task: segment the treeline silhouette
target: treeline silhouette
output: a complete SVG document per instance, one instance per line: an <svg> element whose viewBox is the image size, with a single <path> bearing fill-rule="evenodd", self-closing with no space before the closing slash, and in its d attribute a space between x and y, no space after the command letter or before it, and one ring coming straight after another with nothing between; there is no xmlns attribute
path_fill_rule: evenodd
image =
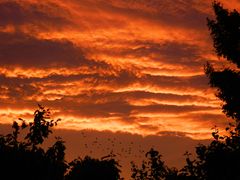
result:
<svg viewBox="0 0 240 180"><path fill-rule="evenodd" d="M212 133L213 139L209 145L196 145L196 158L192 158L190 153L186 152L186 164L182 169L170 168L162 161L161 156L158 151L151 149L146 154L146 161L145 159L140 166L131 161L132 180L186 180L190 179L197 180L239 180L240 178L240 115L240 73L239 69L240 65L240 14L235 10L230 12L226 9L218 2L214 0L213 7L216 18L213 20L207 19L217 56L224 58L231 63L226 67L216 70L211 63L207 63L205 67L205 72L209 79L209 84L213 87L217 89L217 95L223 102L222 108L227 117L231 117L234 121L227 126L225 135L221 135L216 127ZM0 135L0 179L7 179L12 180L16 179L25 180L120 180L121 167L111 154L102 159L95 159L88 156L82 159L78 158L68 163L65 159L65 148L64 141L58 136L52 146L45 150L42 145L52 132L52 128L57 125L59 120L52 120L50 116L50 111L39 105L39 108L35 111L33 122L26 123L21 117L18 121L13 122L12 129L12 133L5 135Z"/></svg>
<svg viewBox="0 0 240 180"><path fill-rule="evenodd" d="M81 179L86 180L93 180L97 179L108 180L115 180L120 179L120 167L117 161L110 156L100 160L89 157L88 156L83 159L78 158L69 163L66 162L65 157L65 147L64 143L60 137L57 137L54 144L46 150L42 147L42 144L47 137L52 133L52 127L56 126L59 120L50 120L50 111L39 105L39 109L35 111L33 122L27 123L22 119L19 119L20 123L15 121L12 126L13 132L10 134L0 136L0 179L6 179L13 180L17 179L22 180L77 180ZM23 133L25 129L27 132Z"/></svg>

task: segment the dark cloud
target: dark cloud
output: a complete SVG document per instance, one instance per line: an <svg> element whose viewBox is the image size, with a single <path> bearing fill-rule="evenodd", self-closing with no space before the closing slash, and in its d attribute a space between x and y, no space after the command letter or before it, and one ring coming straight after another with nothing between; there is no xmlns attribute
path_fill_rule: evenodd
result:
<svg viewBox="0 0 240 180"><path fill-rule="evenodd" d="M209 103L210 99L195 95L180 95L168 93L158 93L143 91L129 91L121 92L101 91L87 91L85 92L80 92L82 93L75 96L66 96L65 98L69 99L74 100L74 98L78 99L81 102L92 102L90 101L97 102L111 101L124 100L140 100L138 101L145 100L155 100L167 102L182 103L204 102L205 102Z"/></svg>
<svg viewBox="0 0 240 180"><path fill-rule="evenodd" d="M194 121L199 121L200 123L201 119L203 124L209 123L207 124L209 124L209 128L211 128L215 126L215 125L220 127L224 127L227 126L227 125L229 121L225 121L227 120L227 117L223 114L215 114L210 112L208 113L199 113L191 114L191 116L184 115L178 118L189 119L190 119ZM229 118L228 120L230 120Z"/></svg>
<svg viewBox="0 0 240 180"><path fill-rule="evenodd" d="M158 134L158 135L163 136L171 136L175 137L173 136L178 137L188 137L186 136L192 133L183 132L181 131L182 132L174 131L160 131Z"/></svg>
<svg viewBox="0 0 240 180"><path fill-rule="evenodd" d="M0 75L0 89L1 93L0 94L6 97L7 99L12 101L13 102L20 100L20 101L30 97L35 94L40 94L41 90L40 87L34 86L31 82L26 79L22 81L18 78L10 78L3 76L5 75ZM4 99L3 100L4 102ZM6 99L5 100L6 102Z"/></svg>
<svg viewBox="0 0 240 180"><path fill-rule="evenodd" d="M197 30L202 29L206 29L206 17L208 17L208 14L198 9L194 6L195 2L193 0L186 2L180 0L174 1L168 0L164 1L154 0L150 1L146 0L136 1L130 1L120 0L118 1L96 1L95 5L103 11L109 12L111 14L115 14L124 15L135 20L143 20L154 23L154 24L165 25L173 27L178 27Z"/></svg>
<svg viewBox="0 0 240 180"><path fill-rule="evenodd" d="M156 104L154 105L138 106L133 109L138 113L160 113L158 114L164 113L169 114L167 113L174 114L178 114L190 112L195 112L205 110L213 110L217 108L203 106L189 105L172 105L160 104Z"/></svg>
<svg viewBox="0 0 240 180"><path fill-rule="evenodd" d="M141 48L139 49L140 53L142 50L145 51L146 55L151 57L151 52L155 61L159 61L163 63L187 66L201 66L203 62L199 62L200 55L199 48L197 45L188 44L184 43L176 42L165 42L162 44L150 43L150 42L146 44Z"/></svg>
<svg viewBox="0 0 240 180"><path fill-rule="evenodd" d="M57 109L60 109L63 114L65 114L82 117L98 117L96 118L105 117L118 117L124 122L133 123L138 119L134 117L135 115L147 113L154 114L169 114L177 115L186 114L192 112L216 110L217 108L205 106L187 105L170 105L164 104L146 105L140 106L132 105L127 102L123 100L113 101L108 101L99 103L89 102L74 102L74 98L70 100L65 99L50 101L43 101L42 103L49 107L53 107ZM60 106L64 103L64 107ZM188 116L191 117L191 115ZM77 101L77 97L76 100Z"/></svg>
<svg viewBox="0 0 240 180"><path fill-rule="evenodd" d="M129 114L130 116L131 111L134 107L131 106L131 105L124 101L113 101L102 103L98 103L90 102L86 103L69 101L64 99L59 100L49 101L44 102L44 100L42 103L47 105L47 106L62 110L60 114L64 114L82 117L98 117L96 118L103 117L119 117L124 118L124 117L128 118ZM61 106L61 104L64 104L64 107Z"/></svg>
<svg viewBox="0 0 240 180"><path fill-rule="evenodd" d="M6 67L10 66L31 67L45 68L58 67L69 67L88 66L92 68L97 67L109 67L106 63L102 62L98 62L85 58L84 54L80 48L75 46L72 42L65 40L53 40L39 39L29 35L21 33L0 33L0 40L1 38L0 47L0 65Z"/></svg>
<svg viewBox="0 0 240 180"><path fill-rule="evenodd" d="M130 92L114 93L113 95L122 97L126 98L141 99L151 99L173 102L171 101L180 102L194 102L194 100L199 101L206 101L210 99L203 98L205 97L190 95L180 95L168 93L158 93L142 91L128 91Z"/></svg>
<svg viewBox="0 0 240 180"><path fill-rule="evenodd" d="M191 90L199 90L203 91L207 89L208 87L208 81L207 77L204 76L206 75L200 75L183 77L171 76L145 75L147 76L142 77L141 82L146 85L149 84L156 87L161 87L176 90L184 90L184 89L191 93Z"/></svg>
<svg viewBox="0 0 240 180"><path fill-rule="evenodd" d="M190 136L201 136L201 133L197 133L196 131L196 133L192 132L191 133L182 131L161 131L158 133L156 134L163 137L173 137L186 138Z"/></svg>
<svg viewBox="0 0 240 180"><path fill-rule="evenodd" d="M177 41L163 41L158 43L151 41L135 41L133 42L129 41L125 41L125 48L122 43L122 48L114 48L100 49L95 50L98 52L103 53L115 58L133 58L140 63L142 58L147 58L151 61L157 62L166 65L171 65L180 66L186 68L192 68L199 69L199 67L203 66L206 61L202 55L201 50L197 44L190 44L182 42Z"/></svg>
<svg viewBox="0 0 240 180"><path fill-rule="evenodd" d="M140 124L139 123L138 128L144 131L150 131L151 132L160 130L159 129L159 127L155 125L147 124Z"/></svg>
<svg viewBox="0 0 240 180"><path fill-rule="evenodd" d="M71 21L63 16L68 14L64 9L53 3L35 4L25 1L26 2L16 1L2 1L4 2L0 2L0 26L13 25L13 26L18 27L22 25L32 25L31 29L33 27L36 31L37 29L35 28L45 28L45 30L52 27L57 28L68 25L72 24Z"/></svg>

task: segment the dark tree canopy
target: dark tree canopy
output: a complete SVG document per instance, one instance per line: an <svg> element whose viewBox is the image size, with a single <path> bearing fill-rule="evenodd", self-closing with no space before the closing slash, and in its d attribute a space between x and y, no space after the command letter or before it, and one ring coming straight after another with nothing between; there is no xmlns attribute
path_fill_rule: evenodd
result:
<svg viewBox="0 0 240 180"><path fill-rule="evenodd" d="M64 179L64 175L67 168L67 165L65 161L65 147L63 141L58 137L56 141L49 149L45 150L39 145L43 143L44 139L48 138L48 137L51 132L51 128L56 125L58 121L50 120L50 114L49 110L45 110L43 107L39 106L39 108L34 114L34 121L28 124L24 120L18 119L21 121L20 125L15 121L12 126L13 130L12 134L4 135L0 135L0 179L9 179L40 180L51 180L53 179L60 180ZM19 134L25 129L29 131L26 135L22 141L19 137Z"/></svg>
<svg viewBox="0 0 240 180"><path fill-rule="evenodd" d="M222 108L224 113L229 117L233 118L236 122L236 124L229 123L229 125L226 129L226 135L220 135L217 129L212 133L214 140L208 145L198 145L196 148L197 159L191 160L189 155L186 160L186 165L180 172L186 176L191 177L201 180L236 180L240 179L240 168L239 164L240 160L240 128L239 124L240 120L240 73L238 68L240 68L240 14L235 10L230 12L226 9L218 2L214 1L213 6L216 18L213 20L208 19L208 25L217 55L226 59L229 63L229 67L219 70L215 70L213 66L208 63L205 68L205 71L208 77L211 86L217 88L217 97L224 102ZM237 66L234 68L233 63Z"/></svg>
<svg viewBox="0 0 240 180"><path fill-rule="evenodd" d="M227 129L227 132L231 135L227 136L220 136L217 130L213 132L214 140L208 145L198 145L196 148L197 159L191 160L188 155L186 160L187 164L181 171L183 175L194 178L200 180L239 180L240 178L240 168L239 164L240 160L240 136L239 132L234 125L230 125Z"/></svg>
<svg viewBox="0 0 240 180"><path fill-rule="evenodd" d="M231 13L226 9L224 9L222 5L218 2L214 0L213 7L216 17L214 20L208 19L208 26L211 32L211 34L216 52L218 56L222 56L228 60L234 63L239 67L240 67L240 59L239 55L240 47L240 17L239 13L235 10L234 9Z"/></svg>
<svg viewBox="0 0 240 180"><path fill-rule="evenodd" d="M240 74L239 70L240 66L240 14L235 10L230 12L226 9L218 2L214 1L213 6L216 18L214 20L208 19L208 25L217 55L225 58L229 61L236 65L239 68L232 69L233 65L229 65L229 67L222 70L215 70L213 66L209 64L206 65L205 70L206 73L209 78L211 86L217 88L217 97L221 99L224 103L222 107L223 111L227 116L232 118L238 122L240 119Z"/></svg>
<svg viewBox="0 0 240 180"><path fill-rule="evenodd" d="M143 161L140 168L133 162L131 163L132 165L132 169L131 167L132 174L131 176L133 180L172 180L177 179L177 173L178 173L177 169L173 168L170 168L165 165L164 161L161 160L161 156L158 151L157 151L152 148L150 151L146 153L146 155L147 161Z"/></svg>
<svg viewBox="0 0 240 180"><path fill-rule="evenodd" d="M86 180L97 180L95 179L104 180L116 180L120 179L120 167L116 160L112 158L99 160L100 159L95 159L87 156L83 159L76 159L70 163L69 162L70 168L69 172L66 176L66 180L77 180L81 179Z"/></svg>
<svg viewBox="0 0 240 180"><path fill-rule="evenodd" d="M46 109L39 105L39 109L35 111L33 122L27 123L19 117L20 124L15 121L12 126L13 130L12 134L0 135L0 179L18 180L65 180L63 179L72 180L78 179L85 180L93 180L97 179L110 180L116 180L120 179L120 171L118 162L112 158L100 160L87 157L83 159L76 159L70 163L65 162L65 146L60 137L57 137L54 144L46 150L42 147L42 143L47 139L52 132L52 127L56 126L59 120L52 120L50 117L50 113L49 109ZM23 131L27 130L25 137Z"/></svg>

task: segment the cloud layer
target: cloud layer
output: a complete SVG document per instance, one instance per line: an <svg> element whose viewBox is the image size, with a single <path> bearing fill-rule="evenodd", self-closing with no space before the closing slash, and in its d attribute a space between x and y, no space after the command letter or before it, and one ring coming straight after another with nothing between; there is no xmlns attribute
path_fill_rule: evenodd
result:
<svg viewBox="0 0 240 180"><path fill-rule="evenodd" d="M206 77L203 72L203 66L207 61L219 63L214 54L206 25L206 17L212 17L211 1L175 1L141 0L137 1L121 0L108 1L104 0L67 1L59 0L47 0L40 3L34 0L20 1L0 1L0 113L1 123L8 123L19 116L29 118L38 103L51 108L53 112L53 116L63 118L61 127L72 129L86 129L122 131L146 135L162 135L177 132L196 139L208 138L212 125L222 126L226 121L225 117L221 114L220 103L214 96L213 90L209 88Z"/></svg>

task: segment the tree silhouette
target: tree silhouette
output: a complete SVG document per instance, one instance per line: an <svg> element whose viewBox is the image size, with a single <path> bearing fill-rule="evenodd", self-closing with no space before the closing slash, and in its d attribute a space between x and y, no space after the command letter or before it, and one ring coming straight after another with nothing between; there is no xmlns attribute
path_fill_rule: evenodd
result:
<svg viewBox="0 0 240 180"><path fill-rule="evenodd" d="M113 156L107 156L103 159L99 160L87 156L83 159L76 159L70 163L65 162L65 147L64 143L60 137L57 137L54 144L45 151L41 144L47 139L52 132L52 127L56 126L59 120L52 120L50 117L50 111L39 105L39 109L34 112L34 122L26 123L23 119L19 118L20 123L14 121L12 126L13 130L12 134L0 135L0 179L7 179L14 180L12 179L29 180L74 180L78 179L89 180L101 179L106 180L116 180L120 179L120 166L117 161L113 159ZM28 131L25 136L24 135L24 130Z"/></svg>
<svg viewBox="0 0 240 180"><path fill-rule="evenodd" d="M231 125L226 128L227 132L231 135L225 136L219 135L218 131L213 132L214 140L208 145L200 145L196 147L197 158L192 161L188 155L186 160L187 162L186 166L181 170L181 176L195 177L196 179L203 180L219 179L222 180L236 180L240 179L239 169L240 170L239 164L240 158L240 136L239 132L234 125L229 124Z"/></svg>
<svg viewBox="0 0 240 180"><path fill-rule="evenodd" d="M161 156L158 151L157 151L152 148L146 154L147 161L143 161L140 169L134 162L131 162L132 167L131 169L132 173L131 177L135 180L172 180L177 179L178 172L177 169L173 168L169 168L165 165L164 161L161 160Z"/></svg>
<svg viewBox="0 0 240 180"><path fill-rule="evenodd" d="M102 159L102 160L92 158L88 156L87 156L83 159L79 158L69 163L70 167L70 171L69 172L66 176L66 180L77 180L81 179L85 180L94 180L98 179L105 180L119 180L120 178L120 172L121 172L119 168L120 167L117 161L111 157L106 159Z"/></svg>
<svg viewBox="0 0 240 180"><path fill-rule="evenodd" d="M216 128L212 135L214 139L209 145L200 145L196 147L197 158L191 161L189 154L187 154L186 165L181 171L182 175L202 180L210 180L214 179L227 180L236 180L240 179L240 175L239 172L240 168L239 164L240 160L240 128L239 124L240 118L240 72L239 74L240 60L239 56L240 50L240 14L235 10L230 12L226 9L218 2L214 0L213 7L215 13L216 19L212 20L208 19L208 24L214 44L217 55L224 58L230 62L229 67L218 70L215 70L213 66L208 63L205 68L205 72L209 79L210 86L217 88L217 97L224 102L222 108L224 113L229 117L233 118L236 123L232 124L230 122L226 129L226 135L222 136Z"/></svg>
<svg viewBox="0 0 240 180"><path fill-rule="evenodd" d="M0 179L15 179L34 180L32 179L41 180L48 180L53 179L60 180L64 179L64 175L67 168L67 165L64 159L65 153L65 147L63 142L59 137L53 145L53 146L46 150L46 151L39 145L43 143L44 139L48 138L49 134L52 133L51 128L56 125L58 120L50 120L50 114L49 109L45 110L42 106L39 105L39 109L35 111L34 116L34 121L27 124L24 120L20 119L21 123L15 121L12 126L13 130L12 134L4 135L0 135ZM19 135L25 128L29 131L23 140L19 140Z"/></svg>
<svg viewBox="0 0 240 180"><path fill-rule="evenodd" d="M211 86L217 88L217 97L221 99L224 103L222 107L223 111L227 116L232 118L238 122L240 119L240 104L239 106L240 98L240 74L239 70L240 66L240 14L234 9L231 13L226 9L218 2L214 1L213 6L216 17L216 19L212 20L208 19L208 26L210 30L214 45L216 53L220 57L226 58L226 60L233 63L228 67L221 70L215 70L213 66L208 63L205 68L205 72L209 78ZM232 67L236 64L236 68Z"/></svg>

